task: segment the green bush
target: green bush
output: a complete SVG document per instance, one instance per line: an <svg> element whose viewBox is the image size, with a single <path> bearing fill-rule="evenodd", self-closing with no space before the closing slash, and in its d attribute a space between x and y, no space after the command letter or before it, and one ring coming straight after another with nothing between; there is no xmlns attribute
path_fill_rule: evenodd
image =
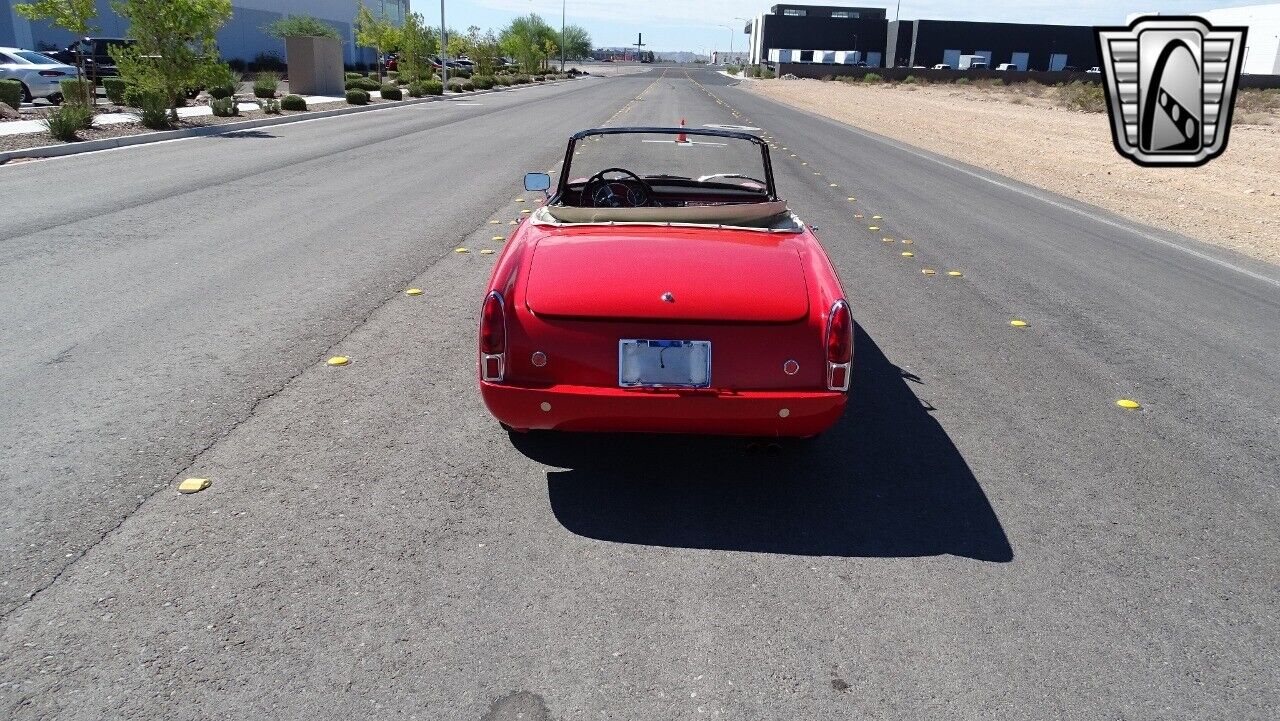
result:
<svg viewBox="0 0 1280 721"><path fill-rule="evenodd" d="M971 80L967 77L961 77L955 80L955 84L965 85L970 84Z"/></svg>
<svg viewBox="0 0 1280 721"><path fill-rule="evenodd" d="M513 77L508 74L503 74L501 75L495 76L494 80L496 85L506 87L511 86L514 82Z"/></svg>
<svg viewBox="0 0 1280 721"><path fill-rule="evenodd" d="M469 92L475 89L474 85L469 79L451 78L448 83L449 90L453 92Z"/></svg>
<svg viewBox="0 0 1280 721"><path fill-rule="evenodd" d="M118 77L107 77L102 80L105 91L109 101L115 105L123 105L127 86L124 80Z"/></svg>
<svg viewBox="0 0 1280 721"><path fill-rule="evenodd" d="M214 99L210 104L213 115L217 117L231 117L239 115L238 109L233 98L227 97Z"/></svg>
<svg viewBox="0 0 1280 721"><path fill-rule="evenodd" d="M545 80L545 76L541 75L536 75L532 78L534 82L542 82Z"/></svg>
<svg viewBox="0 0 1280 721"><path fill-rule="evenodd" d="M343 39L336 27L305 13L282 17L262 29L269 34L282 39L292 37L323 37L338 40Z"/></svg>
<svg viewBox="0 0 1280 721"><path fill-rule="evenodd" d="M413 82L407 86L407 94L412 98L420 98L426 96L426 90L424 84L420 82Z"/></svg>
<svg viewBox="0 0 1280 721"><path fill-rule="evenodd" d="M514 76L513 81L516 84L528 84L532 82L532 78L528 75L521 74Z"/></svg>
<svg viewBox="0 0 1280 721"><path fill-rule="evenodd" d="M9 105L15 110L19 110L21 103L23 94L22 85L20 81L8 79L0 80L0 101Z"/></svg>
<svg viewBox="0 0 1280 721"><path fill-rule="evenodd" d="M862 78L862 82L867 83L878 83L883 82L884 78L880 75L876 73L866 73Z"/></svg>
<svg viewBox="0 0 1280 721"><path fill-rule="evenodd" d="M60 81L59 85L65 103L72 103L91 104L96 93L96 87L90 80L84 80L71 79Z"/></svg>
<svg viewBox="0 0 1280 721"><path fill-rule="evenodd" d="M57 139L66 142L73 142L79 140L78 134L80 130L87 129L93 125L93 110L83 103L69 103L56 108L49 112L42 121L52 136Z"/></svg>
<svg viewBox="0 0 1280 721"><path fill-rule="evenodd" d="M762 67L760 71L759 77L762 79L772 79L776 78L776 73L771 69L767 67Z"/></svg>
<svg viewBox="0 0 1280 721"><path fill-rule="evenodd" d="M214 99L223 99L232 97L234 94L234 89L226 86L217 86L208 88L209 95Z"/></svg>
<svg viewBox="0 0 1280 721"><path fill-rule="evenodd" d="M918 82L916 77L913 75L908 75L903 79L902 84L915 84Z"/></svg>
<svg viewBox="0 0 1280 721"><path fill-rule="evenodd" d="M307 104L304 98L297 95L291 94L286 96L280 101L280 105L283 110L296 111L307 111Z"/></svg>
<svg viewBox="0 0 1280 721"><path fill-rule="evenodd" d="M450 68L449 71L450 78L461 78L465 79L472 77L472 72L468 70L460 68Z"/></svg>
<svg viewBox="0 0 1280 721"><path fill-rule="evenodd" d="M260 72L253 86L255 98L274 98L278 89L279 81L279 76L273 72Z"/></svg>
<svg viewBox="0 0 1280 721"><path fill-rule="evenodd" d="M262 99L260 105L262 111L266 114L281 114L281 104L279 100L273 99Z"/></svg>
<svg viewBox="0 0 1280 721"><path fill-rule="evenodd" d="M388 70L386 73L387 77L393 80L399 78L399 72L395 70Z"/></svg>
<svg viewBox="0 0 1280 721"><path fill-rule="evenodd" d="M349 81L366 77L364 74L355 72L345 72L345 80Z"/></svg>
<svg viewBox="0 0 1280 721"><path fill-rule="evenodd" d="M439 96L443 94L444 90L443 85L439 80L430 80L422 83L424 90L427 95Z"/></svg>
<svg viewBox="0 0 1280 721"><path fill-rule="evenodd" d="M370 78L364 77L348 80L345 84L345 90L360 90L368 92L377 91L381 89L381 84Z"/></svg>
<svg viewBox="0 0 1280 721"><path fill-rule="evenodd" d="M381 87L380 92L382 98L389 100L403 100L403 93L397 86L388 84Z"/></svg>
<svg viewBox="0 0 1280 721"><path fill-rule="evenodd" d="M1100 113L1106 110L1105 98L1103 90L1100 84L1074 81L1062 88L1063 99L1069 107L1082 111Z"/></svg>
<svg viewBox="0 0 1280 721"><path fill-rule="evenodd" d="M481 75L474 75L471 80L474 86L478 90L487 90L493 88L495 84L495 79L493 76Z"/></svg>
<svg viewBox="0 0 1280 721"><path fill-rule="evenodd" d="M148 92L136 92L135 96L136 106L140 109L141 121L144 126L151 129L159 130L168 129L170 125L169 104L162 94Z"/></svg>
<svg viewBox="0 0 1280 721"><path fill-rule="evenodd" d="M367 91L359 89L351 89L346 91L345 99L348 103L354 105L367 105L370 101L370 95Z"/></svg>

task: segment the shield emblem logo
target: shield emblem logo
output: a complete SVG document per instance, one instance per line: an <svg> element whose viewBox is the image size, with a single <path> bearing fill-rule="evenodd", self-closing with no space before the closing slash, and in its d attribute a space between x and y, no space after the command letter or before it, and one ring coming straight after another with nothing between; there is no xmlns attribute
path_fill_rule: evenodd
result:
<svg viewBox="0 0 1280 721"><path fill-rule="evenodd" d="M1200 17L1143 16L1126 27L1096 29L1096 36L1102 65L1113 140L1119 152L1142 166L1199 166L1220 155L1226 147L1241 68L1247 27L1214 27Z"/></svg>

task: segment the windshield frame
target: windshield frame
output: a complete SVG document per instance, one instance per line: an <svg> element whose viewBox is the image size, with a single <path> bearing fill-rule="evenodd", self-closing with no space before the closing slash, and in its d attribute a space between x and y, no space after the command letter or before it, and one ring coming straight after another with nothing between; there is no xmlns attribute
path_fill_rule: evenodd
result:
<svg viewBox="0 0 1280 721"><path fill-rule="evenodd" d="M586 138L599 135L642 134L664 134L677 135L682 133L688 136L713 137L736 139L754 143L760 148L764 170L767 198L770 202L779 200L776 189L768 144L762 138L745 132L703 128L699 129L680 127L618 127L614 128L597 128L580 131L571 136L567 147L553 203L564 197L569 188L571 169L577 143Z"/></svg>

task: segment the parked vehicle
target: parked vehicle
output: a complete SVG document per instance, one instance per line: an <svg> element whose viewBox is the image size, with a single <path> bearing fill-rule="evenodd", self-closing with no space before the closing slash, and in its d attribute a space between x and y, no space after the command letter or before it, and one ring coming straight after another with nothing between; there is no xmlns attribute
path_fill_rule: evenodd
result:
<svg viewBox="0 0 1280 721"><path fill-rule="evenodd" d="M113 47L133 45L135 41L122 38L94 37L86 37L74 42L65 49L47 53L53 59L74 67L77 62L77 52L82 57L86 76L95 82L101 78L119 75L115 60L110 57L109 49Z"/></svg>
<svg viewBox="0 0 1280 721"><path fill-rule="evenodd" d="M570 139L558 186L548 201L520 224L502 250L481 303L477 376L483 401L500 423L512 430L615 431L811 437L832 426L845 411L851 378L854 324L847 298L818 238L777 195L767 142L747 133L693 128L601 128L579 132ZM528 193L552 190L550 175L530 172L524 182Z"/></svg>
<svg viewBox="0 0 1280 721"><path fill-rule="evenodd" d="M1011 63L1003 63L996 66L996 70L1004 72L1007 71L1021 71L1018 65Z"/></svg>
<svg viewBox="0 0 1280 721"><path fill-rule="evenodd" d="M21 81L23 91L23 102L32 102L37 98L43 98L56 105L62 102L61 81L75 79L77 74L76 68L37 52L18 48L0 48L0 78Z"/></svg>
<svg viewBox="0 0 1280 721"><path fill-rule="evenodd" d="M959 59L958 69L963 70L987 69L989 65L986 56L973 54L975 55L961 55Z"/></svg>
<svg viewBox="0 0 1280 721"><path fill-rule="evenodd" d="M1101 70L1099 66L1095 66L1088 69L1085 73L1092 74L1100 74Z"/></svg>
<svg viewBox="0 0 1280 721"><path fill-rule="evenodd" d="M937 70L950 70L952 69L950 65L945 63L940 63L934 65L932 69Z"/></svg>

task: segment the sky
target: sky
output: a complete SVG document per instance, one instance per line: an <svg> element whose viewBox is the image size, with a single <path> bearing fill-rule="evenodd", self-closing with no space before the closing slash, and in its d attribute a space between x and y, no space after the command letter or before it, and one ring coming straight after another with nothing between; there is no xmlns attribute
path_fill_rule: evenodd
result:
<svg viewBox="0 0 1280 721"><path fill-rule="evenodd" d="M586 27L596 47L633 45L642 31L648 50L701 52L728 51L732 26L733 50L743 52L749 37L740 32L746 23L736 18L751 18L779 2L750 0L565 0L567 22ZM1123 25L1128 14L1140 12L1176 13L1255 4L1261 4L1262 0L1227 2L1208 0L1097 0L1048 2L1041 0L985 0L981 2L944 2L940 0L904 0L901 4L901 19L943 19L1089 25ZM536 12L554 26L559 26L562 0L445 0L447 25L460 30L472 25L498 30L514 16ZM790 4L806 4L863 7L887 7L889 19L894 19L897 3L830 0L805 3L792 0ZM439 25L440 0L411 0L412 11L421 13L430 25Z"/></svg>

